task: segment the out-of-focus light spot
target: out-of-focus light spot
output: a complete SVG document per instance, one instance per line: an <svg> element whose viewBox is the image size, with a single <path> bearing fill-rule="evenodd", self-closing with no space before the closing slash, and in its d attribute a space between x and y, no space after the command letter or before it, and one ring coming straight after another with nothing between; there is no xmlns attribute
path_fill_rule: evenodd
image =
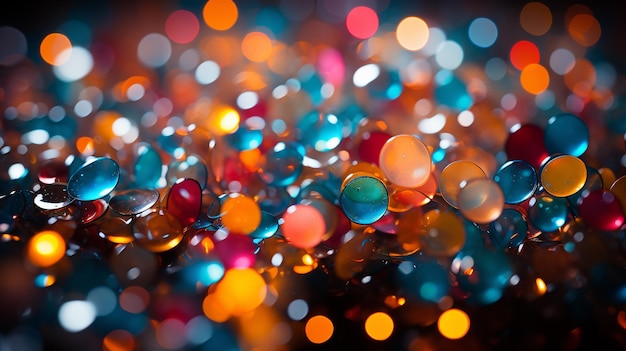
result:
<svg viewBox="0 0 626 351"><path fill-rule="evenodd" d="M187 344L186 327L184 323L178 319L174 318L167 318L157 325L155 329L156 339L159 345L169 350L177 350L182 348Z"/></svg>
<svg viewBox="0 0 626 351"><path fill-rule="evenodd" d="M346 26L351 35L360 39L365 39L369 38L375 34L379 25L379 21L377 13L369 7L363 6L359 6L351 9L346 18Z"/></svg>
<svg viewBox="0 0 626 351"><path fill-rule="evenodd" d="M56 282L56 279L54 275L46 274L39 274L35 279L35 285L42 288L51 286L52 285ZM2 234L5 235L9 235L7 234Z"/></svg>
<svg viewBox="0 0 626 351"><path fill-rule="evenodd" d="M47 267L53 265L64 257L66 249L65 241L61 235L55 231L49 230L45 230L32 237L29 241L27 255L30 262L39 267Z"/></svg>
<svg viewBox="0 0 626 351"><path fill-rule="evenodd" d="M83 330L90 326L94 322L96 315L96 309L94 305L88 301L75 300L66 302L59 308L58 317L59 322L64 329L70 332L78 332Z"/></svg>
<svg viewBox="0 0 626 351"><path fill-rule="evenodd" d="M331 48L327 48L320 53L317 63L317 69L325 81L336 86L343 84L346 69L344 59L341 53L337 49Z"/></svg>
<svg viewBox="0 0 626 351"><path fill-rule="evenodd" d="M481 17L473 20L470 25L468 30L468 34L470 39L472 43L479 47L485 48L489 47L493 45L497 39L498 35L498 30L496 24L490 19Z"/></svg>
<svg viewBox="0 0 626 351"><path fill-rule="evenodd" d="M520 14L520 23L523 29L531 35L540 36L548 32L552 24L552 14L549 8L544 4L540 2L530 2L525 4Z"/></svg>
<svg viewBox="0 0 626 351"><path fill-rule="evenodd" d="M30 131L23 134L21 138L21 142L26 145L31 144L42 145L49 141L49 134L46 130L40 129L35 129Z"/></svg>
<svg viewBox="0 0 626 351"><path fill-rule="evenodd" d="M89 156L93 155L95 151L95 144L92 138L88 137L84 136L86 137L79 137L76 141L76 147L77 149L82 155Z"/></svg>
<svg viewBox="0 0 626 351"><path fill-rule="evenodd" d="M567 28L570 35L577 43L586 47L593 46L600 39L601 33L601 28L600 24L596 18L590 14L583 13L575 15L570 21Z"/></svg>
<svg viewBox="0 0 626 351"><path fill-rule="evenodd" d="M582 98L590 96L596 81L596 74L595 69L591 62L583 58L575 60L574 67L564 75L565 84L573 93Z"/></svg>
<svg viewBox="0 0 626 351"><path fill-rule="evenodd" d="M434 134L440 132L446 124L446 115L439 113L429 118L425 118L419 121L418 125L418 129L422 132L426 134Z"/></svg>
<svg viewBox="0 0 626 351"><path fill-rule="evenodd" d="M429 33L430 31L428 26L424 20L418 17L405 17L398 25L396 29L396 38L399 44L404 48L410 51L416 51L421 49L425 46L429 39Z"/></svg>
<svg viewBox="0 0 626 351"><path fill-rule="evenodd" d="M53 106L48 112L49 117L52 121L57 122L61 121L66 115L66 113L65 109L61 106L56 105L58 106Z"/></svg>
<svg viewBox="0 0 626 351"><path fill-rule="evenodd" d="M616 81L617 75L616 69L612 64L605 62L601 63L598 63L595 65L596 69L596 77L597 75L596 86L598 88L604 88L608 90L612 89Z"/></svg>
<svg viewBox="0 0 626 351"><path fill-rule="evenodd" d="M474 121L475 118L473 113L469 110L465 110L460 112L457 118L458 123L462 126L464 127L468 127L472 125Z"/></svg>
<svg viewBox="0 0 626 351"><path fill-rule="evenodd" d="M180 68L186 71L190 71L194 69L198 65L200 61L200 56L199 51L195 48L189 48L182 53L179 57L179 64Z"/></svg>
<svg viewBox="0 0 626 351"><path fill-rule="evenodd" d="M504 78L507 72L507 67L506 62L502 59L498 57L494 57L489 59L485 65L485 71L488 77L493 80L500 80Z"/></svg>
<svg viewBox="0 0 626 351"><path fill-rule="evenodd" d="M541 93L547 89L550 81L548 72L546 68L539 64L529 64L524 67L521 73L520 78L520 82L524 90L532 94L536 95Z"/></svg>
<svg viewBox="0 0 626 351"><path fill-rule="evenodd" d="M263 301L267 293L267 290L265 282L261 275L251 268L234 268L228 270L221 281L218 284L215 293L217 299L223 308L232 315L239 316L252 311L258 307Z"/></svg>
<svg viewBox="0 0 626 351"><path fill-rule="evenodd" d="M27 41L25 35L19 30L10 26L0 27L0 36L2 43L0 46L0 65L9 66L15 65L25 58L27 51Z"/></svg>
<svg viewBox="0 0 626 351"><path fill-rule="evenodd" d="M69 39L64 34L58 33L52 33L45 36L40 45L40 55L44 61L51 65L60 65L66 62L70 58L72 51L72 45Z"/></svg>
<svg viewBox="0 0 626 351"><path fill-rule="evenodd" d="M83 78L92 70L94 62L91 53L85 48L79 46L75 46L70 49L71 53L68 58L64 63L53 67L53 72L58 79L65 82L72 82ZM63 53L59 55L64 55Z"/></svg>
<svg viewBox="0 0 626 351"><path fill-rule="evenodd" d="M566 49L560 48L557 49L551 54L549 63L551 68L556 74L563 75L570 71L574 66L576 58L572 52Z"/></svg>
<svg viewBox="0 0 626 351"><path fill-rule="evenodd" d="M213 321L220 323L227 321L231 316L229 310L225 309L217 298L215 293L210 293L204 298L202 306L203 311L206 317Z"/></svg>
<svg viewBox="0 0 626 351"><path fill-rule="evenodd" d="M514 109L517 104L517 99L515 95L511 93L508 93L504 95L503 96L500 103L502 108L505 110L509 111Z"/></svg>
<svg viewBox="0 0 626 351"><path fill-rule="evenodd" d="M135 349L136 342L133 335L129 332L125 330L121 329L116 329L107 334L103 339L102 345L104 350L111 351L131 351Z"/></svg>
<svg viewBox="0 0 626 351"><path fill-rule="evenodd" d="M187 322L186 327L186 334L187 340L190 344L195 345L200 345L204 343L210 339L213 335L213 327L211 322L204 316L196 316Z"/></svg>
<svg viewBox="0 0 626 351"><path fill-rule="evenodd" d="M245 110L251 109L252 107L256 106L259 100L258 98L258 94L255 92L247 91L249 92L244 92L240 94L237 98L236 103L237 101L237 106L242 109Z"/></svg>
<svg viewBox="0 0 626 351"><path fill-rule="evenodd" d="M203 9L203 18L207 26L215 30L224 31L230 29L236 23L239 14L238 9L234 1L230 0L208 0Z"/></svg>
<svg viewBox="0 0 626 351"><path fill-rule="evenodd" d="M114 121L112 125L112 129L113 133L117 136L122 136L129 132L131 128L131 123L127 118L123 117L119 117Z"/></svg>
<svg viewBox="0 0 626 351"><path fill-rule="evenodd" d="M308 320L305 326L305 333L308 339L313 343L317 344L321 344L327 341L331 338L334 331L334 325L330 319L322 315L316 315Z"/></svg>
<svg viewBox="0 0 626 351"><path fill-rule="evenodd" d="M420 52L427 56L431 56L436 54L438 48L443 42L447 40L447 37L444 31L436 27L432 27L434 28L429 28L428 39L423 47Z"/></svg>
<svg viewBox="0 0 626 351"><path fill-rule="evenodd" d="M23 164L19 163L15 163L10 166L9 165L8 172L9 178L12 180L16 180L20 179L24 177L28 174L28 170L27 169Z"/></svg>
<svg viewBox="0 0 626 351"><path fill-rule="evenodd" d="M221 71L220 66L216 62L208 60L203 62L196 68L195 75L196 80L201 84L206 85L210 84L217 80L220 75Z"/></svg>
<svg viewBox="0 0 626 351"><path fill-rule="evenodd" d="M213 107L209 114L207 121L207 126L210 132L214 133L216 135L224 135L232 133L238 129L240 120L240 117L238 112L230 106L219 105L214 107Z"/></svg>
<svg viewBox="0 0 626 351"><path fill-rule="evenodd" d="M253 62L262 62L267 61L271 54L272 50L272 41L267 34L259 31L254 31L249 33L243 38L241 46L242 52L244 56L248 59Z"/></svg>
<svg viewBox="0 0 626 351"><path fill-rule="evenodd" d="M428 85L432 81L433 77L432 68L430 64L427 60L423 59L418 59L412 61L405 67L400 71L402 81L407 85L413 87L422 87Z"/></svg>
<svg viewBox="0 0 626 351"><path fill-rule="evenodd" d="M302 299L296 299L289 304L287 308L287 313L290 318L295 321L299 321L306 317L309 311L309 307L306 301Z"/></svg>
<svg viewBox="0 0 626 351"><path fill-rule="evenodd" d="M87 116L93 112L93 106L91 102L87 100L80 100L75 104L74 108L74 112L77 116L82 118Z"/></svg>
<svg viewBox="0 0 626 351"><path fill-rule="evenodd" d="M117 304L117 297L115 293L109 288L104 286L100 286L91 290L87 295L86 300L92 303L96 307L96 316L105 316L113 312Z"/></svg>
<svg viewBox="0 0 626 351"><path fill-rule="evenodd" d="M546 283L540 278L536 278L535 282L536 286L537 292L539 295L543 295L546 293L547 289Z"/></svg>
<svg viewBox="0 0 626 351"><path fill-rule="evenodd" d="M164 65L170 58L172 50L171 44L168 38L161 34L157 33L150 33L142 38L138 44L137 51L138 58L140 62L149 67L159 67Z"/></svg>
<svg viewBox="0 0 626 351"><path fill-rule="evenodd" d="M556 100L555 94L551 91L550 90L546 90L536 96L535 101L537 107L545 111L549 110L555 106Z"/></svg>
<svg viewBox="0 0 626 351"><path fill-rule="evenodd" d="M386 340L390 337L393 332L394 328L394 323L392 318L387 314L383 312L377 312L372 314L366 319L365 324L365 330L369 337L375 340L380 341Z"/></svg>
<svg viewBox="0 0 626 351"><path fill-rule="evenodd" d="M124 310L130 313L140 313L144 311L148 305L150 301L150 295L148 291L144 288L139 286L129 286L123 290L119 295L118 300L120 307Z"/></svg>
<svg viewBox="0 0 626 351"><path fill-rule="evenodd" d="M436 54L435 59L438 65L442 68L450 70L453 70L459 67L463 61L464 54L461 46L457 43L453 41L447 40L442 43L438 48Z"/></svg>
<svg viewBox="0 0 626 351"><path fill-rule="evenodd" d="M165 25L165 31L170 40L176 43L185 44L192 42L198 35L200 27L199 22L195 14L186 10L177 10L170 14L166 20Z"/></svg>
<svg viewBox="0 0 626 351"><path fill-rule="evenodd" d="M439 332L445 337L449 339L459 339L466 335L469 330L470 326L470 320L468 316L464 311L457 309L449 309L442 313L439 318L437 324Z"/></svg>
<svg viewBox="0 0 626 351"><path fill-rule="evenodd" d="M376 79L380 74L380 69L378 65L371 63L373 64L368 64L360 67L356 70L353 76L353 84L357 87L364 87Z"/></svg>
<svg viewBox="0 0 626 351"><path fill-rule="evenodd" d="M524 40L520 40L514 44L510 51L509 55L511 63L514 67L521 71L526 65L531 64L535 64L539 63L540 58L540 54L539 50L535 44L529 41Z"/></svg>

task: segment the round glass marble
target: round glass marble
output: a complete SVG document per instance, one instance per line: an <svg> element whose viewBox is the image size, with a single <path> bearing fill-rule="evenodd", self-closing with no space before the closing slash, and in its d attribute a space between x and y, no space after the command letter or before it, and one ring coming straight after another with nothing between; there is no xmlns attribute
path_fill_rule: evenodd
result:
<svg viewBox="0 0 626 351"><path fill-rule="evenodd" d="M546 195L542 195L530 200L529 204L528 215L531 224L541 231L550 232L556 231L566 223L568 219L568 206L567 201L563 198L554 197Z"/></svg>
<svg viewBox="0 0 626 351"><path fill-rule="evenodd" d="M557 197L566 197L574 194L584 186L587 178L587 169L585 163L577 157L569 155L561 155L550 159L542 167L540 173L541 184L550 195Z"/></svg>
<svg viewBox="0 0 626 351"><path fill-rule="evenodd" d="M340 199L340 205L346 216L353 222L359 224L370 224L375 222L381 218L386 212L389 202L389 198L386 187L382 181L372 176L356 176L346 182L341 192Z"/></svg>
<svg viewBox="0 0 626 351"><path fill-rule="evenodd" d="M524 201L530 198L537 189L538 183L536 172L533 166L526 161L518 160L510 160L503 164L496 172L493 178L496 183L500 186L503 192L505 203L510 204L516 204Z"/></svg>
<svg viewBox="0 0 626 351"><path fill-rule="evenodd" d="M447 203L456 208L458 208L458 196L461 189L467 185L470 180L486 178L487 177L483 170L478 165L471 161L465 160L459 160L450 163L442 170L439 179L439 188L442 196Z"/></svg>
<svg viewBox="0 0 626 351"><path fill-rule="evenodd" d="M544 131L544 141L547 151L551 154L559 153L568 154L576 157L580 156L587 150L589 142L589 131L587 125L578 117L573 114L565 113L554 116L549 119Z"/></svg>
<svg viewBox="0 0 626 351"><path fill-rule="evenodd" d="M430 175L432 163L430 152L428 148L420 139L415 136L406 134L402 134L391 137L387 140L380 151L379 161L379 165L385 176L391 182L400 186L413 188L418 187L426 183Z"/></svg>
<svg viewBox="0 0 626 351"><path fill-rule="evenodd" d="M498 218L502 212L504 203L504 195L498 184L492 180L484 178L470 180L468 184L460 190L458 198L458 207L462 214L468 219L474 222L482 224L488 223Z"/></svg>
<svg viewBox="0 0 626 351"><path fill-rule="evenodd" d="M117 163L112 159L104 157L99 157L88 161L79 167L69 178L67 186L67 192L76 199L84 201L89 201L101 198L109 194L118 184L120 177L120 169Z"/></svg>

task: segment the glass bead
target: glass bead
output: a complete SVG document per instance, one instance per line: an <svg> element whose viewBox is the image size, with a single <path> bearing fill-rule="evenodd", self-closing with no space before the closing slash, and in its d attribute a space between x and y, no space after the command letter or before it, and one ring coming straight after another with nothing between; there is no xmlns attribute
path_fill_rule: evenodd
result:
<svg viewBox="0 0 626 351"><path fill-rule="evenodd" d="M239 151L245 151L252 150L258 148L262 144L263 140L263 132L260 130L250 128L244 125L240 125L238 129L233 133L225 136L225 140L229 143L230 146Z"/></svg>
<svg viewBox="0 0 626 351"><path fill-rule="evenodd" d="M113 212L107 212L107 213L95 222L94 222L97 226L99 235L111 242L117 244L126 244L134 241L133 229L132 227L133 217L120 215Z"/></svg>
<svg viewBox="0 0 626 351"><path fill-rule="evenodd" d="M392 137L385 142L380 152L379 165L385 176L389 181L397 185L405 187L413 188L421 186L425 184L430 176L432 164L430 152L428 148L420 139L415 136L406 134L400 134Z"/></svg>
<svg viewBox="0 0 626 351"><path fill-rule="evenodd" d="M511 160L504 163L496 172L493 178L496 183L500 186L504 194L505 203L510 204L515 204L520 203L530 198L537 189L538 183L536 172L533 166L526 161L518 160Z"/></svg>
<svg viewBox="0 0 626 351"><path fill-rule="evenodd" d="M156 204L160 196L159 191L152 189L128 189L118 192L116 192L109 202L109 205L112 210L122 215L133 215L141 213L147 210Z"/></svg>
<svg viewBox="0 0 626 351"><path fill-rule="evenodd" d="M222 199L221 208L221 219L223 224L231 232L241 234L249 234L256 230L261 222L261 209L254 199L245 195L237 193L232 193Z"/></svg>
<svg viewBox="0 0 626 351"><path fill-rule="evenodd" d="M487 177L484 171L474 162L467 160L458 160L450 163L442 170L438 181L439 189L444 200L453 207L458 208L458 197L461 189L467 185L471 180L485 178Z"/></svg>
<svg viewBox="0 0 626 351"><path fill-rule="evenodd" d="M623 226L625 218L624 211L618 199L609 191L602 189L597 189L584 194L579 200L579 204L578 209L582 220L590 226L598 230L607 231L613 231L619 229Z"/></svg>
<svg viewBox="0 0 626 351"><path fill-rule="evenodd" d="M208 175L208 169L206 165L202 160L202 159L195 155L189 155L183 160L174 160L169 164L166 178L169 184L175 184L178 179L195 179L203 190L206 188Z"/></svg>
<svg viewBox="0 0 626 351"><path fill-rule="evenodd" d="M579 157L587 150L589 142L589 131L587 125L578 117L572 114L566 113L554 116L549 119L544 131L544 139L546 150L551 154L559 153L573 155L571 156Z"/></svg>
<svg viewBox="0 0 626 351"><path fill-rule="evenodd" d="M343 135L342 126L337 117L333 114L322 113L318 111L313 111L304 115L297 124L298 136L298 140L304 145L312 148L320 152L327 152L333 150L341 143Z"/></svg>
<svg viewBox="0 0 626 351"><path fill-rule="evenodd" d="M161 177L163 164L161 157L158 152L151 145L144 143L140 143L137 147L137 155L134 167L134 182L137 187L150 189L157 188Z"/></svg>
<svg viewBox="0 0 626 351"><path fill-rule="evenodd" d="M547 232L554 232L564 225L568 219L568 208L567 201L563 198L554 197L546 195L541 195L531 199L529 203L528 216L531 224L539 230Z"/></svg>
<svg viewBox="0 0 626 351"><path fill-rule="evenodd" d="M503 210L500 216L489 225L489 237L491 238L491 242L497 247L501 249L517 247L523 243L527 236L528 227L525 216L517 210L508 208Z"/></svg>
<svg viewBox="0 0 626 351"><path fill-rule="evenodd" d="M164 209L150 209L137 216L133 224L133 234L137 243L147 250L157 253L167 251L177 246L181 241L183 237L183 228L176 217Z"/></svg>
<svg viewBox="0 0 626 351"><path fill-rule="evenodd" d="M485 224L491 222L499 217L502 212L504 203L504 195L498 184L492 180L485 178L470 180L467 185L460 190L458 197L458 207L463 215L468 219L476 223Z"/></svg>
<svg viewBox="0 0 626 351"><path fill-rule="evenodd" d="M581 189L585 184L587 177L587 168L584 162L575 156L567 155L561 155L550 159L542 166L540 173L541 184L550 195L557 197L566 197L572 195Z"/></svg>
<svg viewBox="0 0 626 351"><path fill-rule="evenodd" d="M272 148L262 155L261 165L258 170L258 174L265 183L275 186L286 186L292 184L300 175L303 168L302 161L304 160L305 150L301 144L293 142L279 142Z"/></svg>
<svg viewBox="0 0 626 351"><path fill-rule="evenodd" d="M541 127L531 124L523 124L517 129L511 132L509 135L505 145L505 150L509 160L522 160L527 162L537 169L540 167L543 162L549 155L544 142L544 131Z"/></svg>
<svg viewBox="0 0 626 351"><path fill-rule="evenodd" d="M425 213L422 220L424 225L419 234L420 245L425 253L437 257L451 257L458 253L464 245L466 238L465 228L461 219L456 213L447 210L433 209Z"/></svg>
<svg viewBox="0 0 626 351"><path fill-rule="evenodd" d="M101 198L109 194L117 186L120 176L120 169L117 163L112 159L104 157L100 157L88 161L79 167L69 178L67 186L67 192L76 199L84 201L89 201Z"/></svg>
<svg viewBox="0 0 626 351"><path fill-rule="evenodd" d="M55 210L63 208L67 206L75 200L67 193L67 184L63 183L54 183L52 184L45 184L35 193L34 204L42 210Z"/></svg>
<svg viewBox="0 0 626 351"><path fill-rule="evenodd" d="M279 227L285 239L293 246L304 249L312 248L319 244L322 240L326 231L324 219L321 213L315 207L302 204L297 204L289 207L282 216L282 222Z"/></svg>
<svg viewBox="0 0 626 351"><path fill-rule="evenodd" d="M200 185L195 179L180 179L169 189L166 207L169 213L176 217L183 226L185 227L189 226L195 222L200 212L202 205L202 190Z"/></svg>
<svg viewBox="0 0 626 351"><path fill-rule="evenodd" d="M340 205L346 216L355 223L360 224L370 224L375 222L381 218L386 212L389 202L387 190L383 182L375 177L357 174L357 176L346 178L347 181L343 187L340 197Z"/></svg>
<svg viewBox="0 0 626 351"><path fill-rule="evenodd" d="M104 199L99 199L91 201L76 201L71 205L78 208L80 212L80 220L82 224L88 224L104 215L108 209L109 205Z"/></svg>
<svg viewBox="0 0 626 351"><path fill-rule="evenodd" d="M45 184L60 183L58 182L66 183L68 179L69 174L69 170L67 165L62 161L52 160L46 162L42 164L39 170L38 177L39 181Z"/></svg>
<svg viewBox="0 0 626 351"><path fill-rule="evenodd" d="M254 238L262 239L266 239L273 236L278 231L279 227L278 220L271 214L262 210L261 215L261 220L257 228L252 232L248 235Z"/></svg>

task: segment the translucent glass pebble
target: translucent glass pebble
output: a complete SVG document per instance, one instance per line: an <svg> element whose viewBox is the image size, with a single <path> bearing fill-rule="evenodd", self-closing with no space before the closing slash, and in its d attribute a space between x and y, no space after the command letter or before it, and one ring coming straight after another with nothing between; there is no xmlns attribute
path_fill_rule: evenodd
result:
<svg viewBox="0 0 626 351"><path fill-rule="evenodd" d="M204 162L197 156L193 155L188 155L185 159L172 161L169 165L166 177L169 184L175 184L177 180L185 178L194 179L199 183L202 189L205 189L207 183L208 169Z"/></svg>
<svg viewBox="0 0 626 351"><path fill-rule="evenodd" d="M459 193L463 187L467 185L470 180L485 178L487 177L483 170L478 165L471 161L467 160L459 160L450 163L442 170L439 179L439 188L442 196L447 203L454 207L458 207L458 199Z"/></svg>
<svg viewBox="0 0 626 351"><path fill-rule="evenodd" d="M541 184L548 193L557 197L566 197L572 195L581 189L585 184L587 177L587 169L585 163L577 157L569 155L561 155L550 159L543 166L540 173Z"/></svg>
<svg viewBox="0 0 626 351"><path fill-rule="evenodd" d="M491 242L497 247L501 249L519 247L527 237L528 225L525 216L520 212L514 209L507 208L503 210L500 216L494 221L490 223L489 230L489 237L491 238Z"/></svg>
<svg viewBox="0 0 626 351"><path fill-rule="evenodd" d="M549 155L544 142L544 131L541 127L531 124L523 124L509 134L508 138L505 145L505 150L509 160L522 160L528 162L536 168L540 167L542 163Z"/></svg>
<svg viewBox="0 0 626 351"><path fill-rule="evenodd" d="M552 232L557 230L567 222L569 213L567 201L563 198L553 197L546 195L542 195L535 198L531 199L529 203L528 216L530 223L538 229L547 232Z"/></svg>
<svg viewBox="0 0 626 351"><path fill-rule="evenodd" d="M239 151L245 151L255 149L260 146L263 141L263 134L261 130L251 129L244 125L240 125L238 129L234 133L228 134L225 137L226 141L235 149Z"/></svg>
<svg viewBox="0 0 626 351"><path fill-rule="evenodd" d="M163 166L161 157L158 152L158 151L148 144L140 143L137 148L137 157L134 166L134 182L137 187L150 189L158 187L158 183L161 176Z"/></svg>
<svg viewBox="0 0 626 351"><path fill-rule="evenodd" d="M372 176L357 176L348 179L341 192L340 199L340 205L345 215L353 222L359 224L370 224L375 222L381 218L385 213L387 209L389 201L389 197L385 186L382 181Z"/></svg>
<svg viewBox="0 0 626 351"><path fill-rule="evenodd" d="M55 210L64 208L75 200L67 193L67 185L64 183L54 183L52 184L45 184L35 193L34 204L38 207L44 210Z"/></svg>
<svg viewBox="0 0 626 351"><path fill-rule="evenodd" d="M576 157L580 156L587 150L589 142L589 131L587 125L577 116L567 113L554 116L549 119L544 131L544 140L547 151L551 154L559 153L568 154Z"/></svg>
<svg viewBox="0 0 626 351"><path fill-rule="evenodd" d="M277 219L271 214L262 210L261 215L261 220L259 224L255 230L248 235L254 238L263 239L269 238L274 235L278 231L279 225Z"/></svg>
<svg viewBox="0 0 626 351"><path fill-rule="evenodd" d="M262 217L260 208L254 199L246 195L238 193L232 193L220 199L221 203L221 210L220 208L222 224L230 231L239 234L248 234L254 232L258 227L261 222Z"/></svg>
<svg viewBox="0 0 626 351"><path fill-rule="evenodd" d="M437 257L450 257L458 253L464 245L466 238L465 227L461 217L456 213L446 210L433 209L425 213L422 220L425 223L421 231L420 229L419 240L420 244L425 253Z"/></svg>
<svg viewBox="0 0 626 351"><path fill-rule="evenodd" d="M299 133L298 138L303 145L311 147L320 152L327 152L336 148L340 143L342 139L342 125L334 114L323 113L315 110L304 115L298 123L297 126Z"/></svg>
<svg viewBox="0 0 626 351"><path fill-rule="evenodd" d="M258 170L258 174L265 183L276 186L286 186L291 184L300 176L303 167L302 163L305 153L305 149L301 144L293 142L278 142L262 156L261 166Z"/></svg>
<svg viewBox="0 0 626 351"><path fill-rule="evenodd" d="M80 220L82 224L88 224L104 215L109 207L107 202L103 199L99 199L91 201L75 201L72 205L78 208L80 212Z"/></svg>
<svg viewBox="0 0 626 351"><path fill-rule="evenodd" d="M510 204L514 204L522 202L531 197L537 189L538 183L536 172L533 166L526 161L518 160L510 160L505 163L498 169L493 178L496 183L500 186L504 194L505 203Z"/></svg>
<svg viewBox="0 0 626 351"><path fill-rule="evenodd" d="M158 201L160 194L157 190L151 189L128 189L116 193L109 201L109 205L112 210L122 215L132 215L141 213L150 208Z"/></svg>
<svg viewBox="0 0 626 351"><path fill-rule="evenodd" d="M183 226L189 226L195 222L200 212L202 204L202 190L200 185L195 179L180 179L169 189L166 207L169 213L176 217Z"/></svg>
<svg viewBox="0 0 626 351"><path fill-rule="evenodd" d="M100 236L115 244L126 244L135 240L134 239L132 224L133 218L129 216L122 216L111 211L109 211L96 222L98 228L98 232Z"/></svg>
<svg viewBox="0 0 626 351"><path fill-rule="evenodd" d="M583 221L592 227L599 230L606 231L613 231L622 227L625 221L625 212L616 196L609 191L602 189L597 189L589 192L583 195L579 200L578 210Z"/></svg>
<svg viewBox="0 0 626 351"><path fill-rule="evenodd" d="M133 223L133 234L137 243L146 249L152 252L163 252L171 249L177 246L183 238L183 228L176 217L164 209L150 209L137 216Z"/></svg>
<svg viewBox="0 0 626 351"><path fill-rule="evenodd" d="M380 152L379 161L379 165L385 176L389 181L397 185L407 187L418 187L426 183L430 175L432 165L430 152L428 148L420 139L413 135L401 134L392 137L385 142Z"/></svg>
<svg viewBox="0 0 626 351"><path fill-rule="evenodd" d="M297 204L289 207L282 216L282 221L280 228L285 239L293 246L304 249L313 248L321 242L326 231L324 219L320 213L315 207L301 204Z"/></svg>
<svg viewBox="0 0 626 351"><path fill-rule="evenodd" d="M39 181L46 184L50 184L60 182L67 182L69 174L68 166L64 162L60 161L52 160L53 161L48 161L41 165L41 168L39 169L38 176Z"/></svg>
<svg viewBox="0 0 626 351"><path fill-rule="evenodd" d="M470 180L467 185L460 190L458 198L458 207L463 215L470 220L477 223L484 224L488 223L498 218L502 212L504 203L504 195L498 184L492 180L484 178Z"/></svg>
<svg viewBox="0 0 626 351"><path fill-rule="evenodd" d="M68 193L76 199L86 201L96 200L107 195L117 186L120 176L120 169L116 161L105 157L99 157L88 161L79 167L70 177L68 181L67 188Z"/></svg>

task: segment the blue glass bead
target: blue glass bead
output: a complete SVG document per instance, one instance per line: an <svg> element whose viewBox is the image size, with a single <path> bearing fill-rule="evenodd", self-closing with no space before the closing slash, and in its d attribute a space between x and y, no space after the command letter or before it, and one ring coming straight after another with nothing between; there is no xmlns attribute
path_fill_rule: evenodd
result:
<svg viewBox="0 0 626 351"><path fill-rule="evenodd" d="M448 275L448 271L435 261L431 259L423 259L416 262L408 260L401 263L398 268L398 275L400 284L416 297L422 300L430 302L437 303L448 293L450 286Z"/></svg>
<svg viewBox="0 0 626 351"><path fill-rule="evenodd" d="M303 145L311 147L320 152L327 152L336 148L340 143L342 139L342 126L335 115L322 113L318 111L311 111L300 120L297 126L299 133L299 140Z"/></svg>
<svg viewBox="0 0 626 351"><path fill-rule="evenodd" d="M260 239L264 239L268 238L272 236L277 232L279 227L277 219L271 214L262 210L261 215L261 221L258 227L252 233L248 234L251 237Z"/></svg>
<svg viewBox="0 0 626 351"><path fill-rule="evenodd" d="M530 202L530 206L528 212L528 216L531 224L541 231L552 232L557 230L566 223L568 216L568 207L567 200L563 198L552 197L547 195L543 195L536 198Z"/></svg>
<svg viewBox="0 0 626 351"><path fill-rule="evenodd" d="M120 169L117 163L112 159L104 157L100 157L89 161L78 168L70 177L68 181L67 188L68 193L76 199L84 201L89 201L101 198L109 194L117 186L120 176Z"/></svg>
<svg viewBox="0 0 626 351"><path fill-rule="evenodd" d="M301 174L303 167L302 163L305 153L305 149L301 144L293 142L278 142L275 146L264 154L262 164L257 173L265 183L276 186L286 186L292 184Z"/></svg>
<svg viewBox="0 0 626 351"><path fill-rule="evenodd" d="M520 160L510 160L502 165L497 171L493 177L494 181L499 184L505 196L505 203L510 204L514 204L522 202L531 197L537 189L538 183L536 172L533 166L528 162Z"/></svg>
<svg viewBox="0 0 626 351"><path fill-rule="evenodd" d="M143 144L138 146L137 151L137 158L134 167L134 180L137 187L149 189L157 188L159 180L161 176L162 166L162 160L158 152L153 147L148 144Z"/></svg>
<svg viewBox="0 0 626 351"><path fill-rule="evenodd" d="M559 153L567 154L578 157L582 155L588 148L590 134L587 125L578 117L569 113L565 113L551 117L546 125L544 133L544 142L547 150L550 154Z"/></svg>
<svg viewBox="0 0 626 351"><path fill-rule="evenodd" d="M358 176L347 183L343 189L340 196L340 205L346 216L353 222L359 224L370 224L375 222L381 218L387 210L389 199L387 190L384 184L378 178L367 176Z"/></svg>
<svg viewBox="0 0 626 351"><path fill-rule="evenodd" d="M501 249L517 247L523 243L527 236L528 226L525 218L520 212L514 209L504 209L500 217L491 223L489 232L492 243L497 247Z"/></svg>
<svg viewBox="0 0 626 351"><path fill-rule="evenodd" d="M166 176L168 184L174 185L179 179L187 178L196 180L204 191L207 183L208 173L208 169L204 162L198 157L194 155L189 155L183 160L175 160L170 163Z"/></svg>
<svg viewBox="0 0 626 351"><path fill-rule="evenodd" d="M439 104L448 106L448 107L460 110L468 109L473 103L473 99L468 92L464 83L451 72L447 70L443 70L438 72L435 78L437 83L434 94L435 99Z"/></svg>
<svg viewBox="0 0 626 351"><path fill-rule="evenodd" d="M233 133L225 136L226 141L228 142L230 146L239 151L245 151L254 149L260 146L263 140L263 134L261 130L251 129L241 124L238 129Z"/></svg>

